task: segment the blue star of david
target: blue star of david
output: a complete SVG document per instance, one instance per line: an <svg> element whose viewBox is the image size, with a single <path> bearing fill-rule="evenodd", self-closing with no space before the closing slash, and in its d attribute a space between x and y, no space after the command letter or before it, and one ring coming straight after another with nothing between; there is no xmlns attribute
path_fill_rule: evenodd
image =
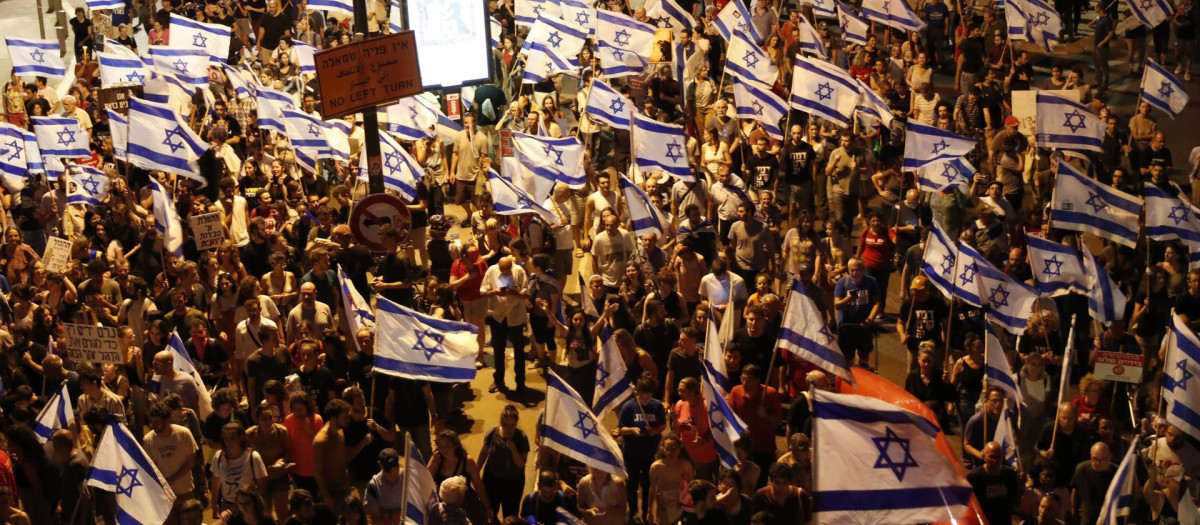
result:
<svg viewBox="0 0 1200 525"><path fill-rule="evenodd" d="M943 260L940 266L941 272L944 275L950 275L953 269L955 263L955 259L952 255L948 254L943 254Z"/></svg>
<svg viewBox="0 0 1200 525"><path fill-rule="evenodd" d="M821 335L825 338L825 341L830 341L834 339L834 337L826 325L822 325L820 329L816 332Z"/></svg>
<svg viewBox="0 0 1200 525"><path fill-rule="evenodd" d="M672 28L671 19L665 16L657 18L656 20L658 27L663 28Z"/></svg>
<svg viewBox="0 0 1200 525"><path fill-rule="evenodd" d="M536 5L532 8L535 16L534 18L540 18L541 11L545 9L542 5Z"/></svg>
<svg viewBox="0 0 1200 525"><path fill-rule="evenodd" d="M623 51L618 49L613 49L612 53L615 59L622 61L623 61Z"/></svg>
<svg viewBox="0 0 1200 525"><path fill-rule="evenodd" d="M710 428L720 432L725 432L725 421L724 416L715 402L709 402L708 416L709 420Z"/></svg>
<svg viewBox="0 0 1200 525"><path fill-rule="evenodd" d="M614 34L614 40L617 45L624 46L628 46L631 35L628 31L622 29Z"/></svg>
<svg viewBox="0 0 1200 525"><path fill-rule="evenodd" d="M586 12L581 11L576 14L576 23L582 26L588 25L590 21L590 14Z"/></svg>
<svg viewBox="0 0 1200 525"><path fill-rule="evenodd" d="M598 388L605 388L607 385L607 381L611 374L604 366L603 363L597 363L597 375L598 373L597 384L596 382Z"/></svg>
<svg viewBox="0 0 1200 525"><path fill-rule="evenodd" d="M35 61L39 63L44 63L44 52L39 49L36 49L30 53L31 58Z"/></svg>
<svg viewBox="0 0 1200 525"><path fill-rule="evenodd" d="M830 83L826 82L818 85L818 89L816 90L816 94L820 100L829 100L831 97L834 91L831 86Z"/></svg>
<svg viewBox="0 0 1200 525"><path fill-rule="evenodd" d="M88 178L82 179L79 181L87 192L93 195L99 194L99 181L93 177L89 176Z"/></svg>
<svg viewBox="0 0 1200 525"><path fill-rule="evenodd" d="M579 410L578 415L578 421L573 426L581 431L583 440L588 439L589 435L597 435L599 434L595 420L587 413Z"/></svg>
<svg viewBox="0 0 1200 525"><path fill-rule="evenodd" d="M432 356L440 353L444 353L441 347L444 337L442 334L428 330L421 330L416 332L417 341L414 348L423 352L427 360L431 360Z"/></svg>
<svg viewBox="0 0 1200 525"><path fill-rule="evenodd" d="M57 132L57 143L65 147L69 146L75 142L75 131L65 129Z"/></svg>
<svg viewBox="0 0 1200 525"><path fill-rule="evenodd" d="M544 154L549 158L551 154L555 155L554 160L555 164L559 166L564 166L562 159L563 152L552 145L548 144L544 147Z"/></svg>
<svg viewBox="0 0 1200 525"><path fill-rule="evenodd" d="M115 484L116 488L116 493L121 494L127 497L132 497L133 492L136 487L143 486L142 482L138 478L138 469L128 469L122 465L121 471L117 477Z"/></svg>
<svg viewBox="0 0 1200 525"><path fill-rule="evenodd" d="M610 109L614 114L618 114L623 112L625 104L621 99L615 99L610 102Z"/></svg>
<svg viewBox="0 0 1200 525"><path fill-rule="evenodd" d="M1037 14L1030 23L1034 27L1045 25L1049 22L1049 17L1047 13L1042 11L1037 13Z"/></svg>
<svg viewBox="0 0 1200 525"><path fill-rule="evenodd" d="M964 270L960 276L961 285L973 283L974 277L977 272L978 264L973 262L969 265L964 266Z"/></svg>
<svg viewBox="0 0 1200 525"><path fill-rule="evenodd" d="M902 481L909 467L920 467L911 454L909 439L899 437L890 427L885 427L885 437L871 438L880 455L876 461L874 468L889 468L896 477L898 481ZM889 450L892 443L898 444L903 452L903 459L898 464L891 456Z"/></svg>
<svg viewBox="0 0 1200 525"><path fill-rule="evenodd" d="M193 36L193 46L196 47L202 48L206 47L207 43L207 38L202 34L198 33Z"/></svg>
<svg viewBox="0 0 1200 525"><path fill-rule="evenodd" d="M942 176L948 180L952 180L960 175L959 169L951 163L945 163L943 169Z"/></svg>
<svg viewBox="0 0 1200 525"><path fill-rule="evenodd" d="M933 148L932 153L936 155L950 146L943 140L939 140L938 143L933 144Z"/></svg>
<svg viewBox="0 0 1200 525"><path fill-rule="evenodd" d="M1064 113L1065 119L1063 125L1071 130L1072 133L1076 133L1080 129L1086 126L1084 115L1076 109L1069 113Z"/></svg>
<svg viewBox="0 0 1200 525"><path fill-rule="evenodd" d="M671 144L667 144L667 150L666 157L670 158L672 162L676 162L683 157L681 150L681 146L678 142L673 139Z"/></svg>
<svg viewBox="0 0 1200 525"><path fill-rule="evenodd" d="M1048 276L1061 276L1061 269L1065 262L1066 261L1059 261L1057 255L1055 255L1044 261L1043 260L1045 267L1042 273Z"/></svg>
<svg viewBox="0 0 1200 525"><path fill-rule="evenodd" d="M1189 212L1187 207L1182 203L1172 208L1168 218L1174 220L1176 226L1189 220Z"/></svg>
<svg viewBox="0 0 1200 525"><path fill-rule="evenodd" d="M1011 293L1010 291L1005 290L1003 286L999 285L992 289L989 295L989 300L994 308L1010 306L1007 300Z"/></svg>
<svg viewBox="0 0 1200 525"><path fill-rule="evenodd" d="M166 131L165 137L161 144L168 146L173 154L179 149L184 148L183 138L184 136L182 130L178 127ZM173 137L179 137L179 142L172 141Z"/></svg>
<svg viewBox="0 0 1200 525"><path fill-rule="evenodd" d="M172 64L177 71L183 72L187 72L187 63L181 59L177 59L177 61Z"/></svg>
<svg viewBox="0 0 1200 525"><path fill-rule="evenodd" d="M548 37L548 41L554 48L558 48L561 43L563 39L556 30Z"/></svg>
<svg viewBox="0 0 1200 525"><path fill-rule="evenodd" d="M1151 0L1140 0L1142 1L1138 3L1143 11L1145 11L1151 9L1153 4Z"/></svg>
<svg viewBox="0 0 1200 525"><path fill-rule="evenodd" d="M1105 208L1107 204L1099 194L1090 192L1090 197L1085 203L1093 208L1095 214L1097 213Z"/></svg>
<svg viewBox="0 0 1200 525"><path fill-rule="evenodd" d="M134 71L126 76L126 80L132 83L142 83L146 76L137 71Z"/></svg>
<svg viewBox="0 0 1200 525"><path fill-rule="evenodd" d="M414 121L418 118L419 114L415 107L411 106L409 108L410 118L414 120Z"/></svg>
<svg viewBox="0 0 1200 525"><path fill-rule="evenodd" d="M1165 387L1173 392L1177 387L1181 390L1186 391L1188 380L1195 376L1187 368L1187 359L1177 361L1175 368L1182 372L1180 379L1175 379L1174 374L1164 374L1163 379L1163 383Z"/></svg>
<svg viewBox="0 0 1200 525"><path fill-rule="evenodd" d="M4 145L11 149L5 151L5 152L12 151L12 154L6 158L10 161L17 160L24 148L21 145L19 141L15 140Z"/></svg>
<svg viewBox="0 0 1200 525"><path fill-rule="evenodd" d="M759 116L763 115L764 108L758 100L754 100L752 104L753 106L753 110L754 114Z"/></svg>
<svg viewBox="0 0 1200 525"><path fill-rule="evenodd" d="M890 2L886 0L883 3L883 11L890 14Z"/></svg>
<svg viewBox="0 0 1200 525"><path fill-rule="evenodd" d="M753 50L747 49L745 54L743 60L747 67L755 68L758 61L759 61L759 57L755 54Z"/></svg>
<svg viewBox="0 0 1200 525"><path fill-rule="evenodd" d="M316 137L320 137L321 135L320 131L317 125L309 122L308 129L308 133Z"/></svg>
<svg viewBox="0 0 1200 525"><path fill-rule="evenodd" d="M1163 80L1161 86L1158 91L1159 95L1165 98L1169 98L1174 90L1171 82Z"/></svg>
<svg viewBox="0 0 1200 525"><path fill-rule="evenodd" d="M401 168L402 164L402 160L400 154L394 151L388 153L385 155L384 166L392 173L398 172Z"/></svg>

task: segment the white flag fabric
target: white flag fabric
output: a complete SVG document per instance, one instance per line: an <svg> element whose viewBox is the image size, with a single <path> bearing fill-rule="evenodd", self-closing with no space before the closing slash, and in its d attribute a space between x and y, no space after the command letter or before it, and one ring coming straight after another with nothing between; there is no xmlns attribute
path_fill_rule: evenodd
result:
<svg viewBox="0 0 1200 525"><path fill-rule="evenodd" d="M655 37L655 28L651 25L616 12L605 10L597 10L596 15L596 41L604 43L611 47L633 52L642 56L650 56Z"/></svg>
<svg viewBox="0 0 1200 525"><path fill-rule="evenodd" d="M235 92L239 98L244 97L252 97L257 99L257 91L262 86L258 82L257 78L253 73L240 68L224 65L224 72L230 83L234 88Z"/></svg>
<svg viewBox="0 0 1200 525"><path fill-rule="evenodd" d="M1019 13L1024 19L1025 31L1027 35L1026 39L1040 46L1046 53L1050 53L1052 44L1057 43L1062 29L1062 21L1057 10L1043 0L1012 0L1006 2L1006 5L1010 3L1017 4ZM1013 30L1009 29L1010 35Z"/></svg>
<svg viewBox="0 0 1200 525"><path fill-rule="evenodd" d="M734 32L739 30L749 35L755 43L763 39L758 33L751 20L750 12L741 0L730 0L720 11L712 23L719 33L727 42L731 42Z"/></svg>
<svg viewBox="0 0 1200 525"><path fill-rule="evenodd" d="M958 158L938 160L927 164L916 170L916 176L918 185L922 190L939 192L948 191L952 188L956 188L964 194L968 192L973 176L977 170L963 157Z"/></svg>
<svg viewBox="0 0 1200 525"><path fill-rule="evenodd" d="M961 254L960 245L945 232L941 225L935 221L926 242L926 247L922 264L922 270L938 290L947 298L959 297L973 306L980 306L979 300L974 283L974 276L977 266L972 254Z"/></svg>
<svg viewBox="0 0 1200 525"><path fill-rule="evenodd" d="M877 21L885 25L904 31L919 31L925 27L925 23L913 12L906 0L863 0L862 11L866 18Z"/></svg>
<svg viewBox="0 0 1200 525"><path fill-rule="evenodd" d="M1071 364L1074 360L1075 344L1075 315L1073 314L1070 321L1070 326L1063 356L1061 362L1062 364L1059 385L1070 384L1071 368ZM1059 388L1058 393L1057 400L1054 406L1060 406L1067 401L1067 396L1070 390L1067 388Z"/></svg>
<svg viewBox="0 0 1200 525"><path fill-rule="evenodd" d="M600 336L600 349L597 363L596 378L596 386L593 394L592 411L599 419L603 419L609 411L615 411L625 399L634 394L633 384L627 373L627 369L617 346L610 327L605 327Z"/></svg>
<svg viewBox="0 0 1200 525"><path fill-rule="evenodd" d="M648 234L656 234L661 237L666 231L665 222L644 191L624 176L619 176L619 184L629 209L629 216L634 235L639 238Z"/></svg>
<svg viewBox="0 0 1200 525"><path fill-rule="evenodd" d="M846 71L825 61L795 56L790 103L792 107L826 119L843 128L850 126L851 116L857 105L860 96L856 82Z"/></svg>
<svg viewBox="0 0 1200 525"><path fill-rule="evenodd" d="M13 193L18 193L24 188L26 179L34 170L31 160L36 158L40 164L40 154L36 154L37 146L34 134L6 122L0 122L0 179L6 189Z"/></svg>
<svg viewBox="0 0 1200 525"><path fill-rule="evenodd" d="M349 162L350 156L349 135L353 133L353 126L344 120L340 119L322 121L329 148L320 158L329 158L344 163Z"/></svg>
<svg viewBox="0 0 1200 525"><path fill-rule="evenodd" d="M1126 0L1126 4L1130 11L1130 14L1139 20L1143 26L1152 29L1171 18L1174 11L1169 3L1164 0Z"/></svg>
<svg viewBox="0 0 1200 525"><path fill-rule="evenodd" d="M555 0L515 0L514 7L514 17L517 25L533 26L537 19L544 17L559 17L561 13L561 9Z"/></svg>
<svg viewBox="0 0 1200 525"><path fill-rule="evenodd" d="M909 118L906 128L905 139L905 152L903 165L906 170L915 170L940 160L951 160L963 157L977 146L978 141L932 126L924 124Z"/></svg>
<svg viewBox="0 0 1200 525"><path fill-rule="evenodd" d="M601 80L594 80L588 92L585 112L590 117L613 127L623 129L630 129L632 115L634 108L633 102L619 93L605 82Z"/></svg>
<svg viewBox="0 0 1200 525"><path fill-rule="evenodd" d="M158 232L162 237L163 249L178 256L182 255L183 231L178 213L174 206L173 200L166 190L156 181L152 179L150 183L153 200L153 212L155 220L155 226Z"/></svg>
<svg viewBox="0 0 1200 525"><path fill-rule="evenodd" d="M173 361L172 365L176 372L191 379L198 393L199 414L201 418L207 418L212 411L212 401L210 393L204 384L177 330L173 330L165 349L171 353ZM160 376L154 374L151 379L151 385L160 385ZM157 184L152 181L152 185Z"/></svg>
<svg viewBox="0 0 1200 525"><path fill-rule="evenodd" d="M801 0L799 3L803 5L807 4L812 6L814 12L818 17L829 18L837 18L835 0ZM843 31L846 31L843 26Z"/></svg>
<svg viewBox="0 0 1200 525"><path fill-rule="evenodd" d="M396 135L402 140L413 141L425 138L433 138L437 136L435 129L438 119L437 113L414 97L406 97L401 99L396 103L386 107L387 128L388 132Z"/></svg>
<svg viewBox="0 0 1200 525"><path fill-rule="evenodd" d="M527 50L534 44L538 44L564 58L574 67L579 67L577 55L581 52L588 36L587 32L580 29L557 18L542 17L537 20L526 39L524 46Z"/></svg>
<svg viewBox="0 0 1200 525"><path fill-rule="evenodd" d="M34 421L33 429L36 436L41 443L46 443L57 429L69 429L74 422L75 418L72 399L67 387L67 382L63 381L59 389L50 399Z"/></svg>
<svg viewBox="0 0 1200 525"><path fill-rule="evenodd" d="M1153 106L1165 112L1173 118L1177 117L1187 105L1190 98L1183 83L1169 71L1152 59L1148 58L1141 83L1141 99Z"/></svg>
<svg viewBox="0 0 1200 525"><path fill-rule="evenodd" d="M407 443L404 476L406 484L405 507L405 523L423 524L430 508L434 506L439 500L437 492L438 487L425 461L416 445L409 436L405 438Z"/></svg>
<svg viewBox="0 0 1200 525"><path fill-rule="evenodd" d="M154 68L160 73L175 77L192 87L202 87L208 84L208 68L211 60L207 51L202 49L181 49L164 46L149 46L147 54Z"/></svg>
<svg viewBox="0 0 1200 525"><path fill-rule="evenodd" d="M67 204L82 204L90 206L99 206L108 196L110 180L102 171L94 167L76 164L71 164L67 170L68 183Z"/></svg>
<svg viewBox="0 0 1200 525"><path fill-rule="evenodd" d="M172 491L168 482L128 428L114 418L110 418L107 427L98 444L87 477L87 485L115 494L117 522L123 524L160 524L165 522L171 512L176 495Z"/></svg>
<svg viewBox="0 0 1200 525"><path fill-rule="evenodd" d="M793 279L786 300L786 307L776 343L777 349L786 349L801 359L815 365L819 368L853 385L857 382L839 346L836 336L829 328L812 299L807 296L803 284L797 279Z"/></svg>
<svg viewBox="0 0 1200 525"><path fill-rule="evenodd" d="M1179 239L1184 241L1193 250L1200 246L1200 209L1190 203L1170 195L1151 182L1146 182L1144 186L1146 222L1146 233L1152 240L1161 241Z"/></svg>
<svg viewBox="0 0 1200 525"><path fill-rule="evenodd" d="M715 313L710 309L706 325L706 332L704 344L704 365L713 382L719 389L722 395L730 390L731 386L725 361L725 351L720 339L718 325L715 318Z"/></svg>
<svg viewBox="0 0 1200 525"><path fill-rule="evenodd" d="M495 214L504 215L520 215L530 213L535 214L544 221L555 226L561 226L562 222L556 213L551 212L534 200L532 196L523 189L517 186L511 181L501 176L493 170L488 170L488 187L493 197Z"/></svg>
<svg viewBox="0 0 1200 525"><path fill-rule="evenodd" d="M104 10L109 9L119 11L123 11L125 6L123 0L88 0L86 2L88 10Z"/></svg>
<svg viewBox="0 0 1200 525"><path fill-rule="evenodd" d="M736 441L746 434L746 425L732 409L725 398L726 392L719 386L714 383L712 375L706 369L701 371L702 392L705 402L713 444L722 465L727 468L732 468L737 462L737 458L734 445Z"/></svg>
<svg viewBox="0 0 1200 525"><path fill-rule="evenodd" d="M572 26L581 31L585 31L589 36L595 34L596 22L596 10L590 3L583 0L559 0L559 8L561 12L561 19Z"/></svg>
<svg viewBox="0 0 1200 525"><path fill-rule="evenodd" d="M307 4L309 9L317 11L324 11L344 15L347 17L354 17L354 9L352 0L309 0Z"/></svg>
<svg viewBox="0 0 1200 525"><path fill-rule="evenodd" d="M744 80L769 85L774 84L778 77L779 71L769 55L744 32L735 30L726 51L725 71L732 76Z"/></svg>
<svg viewBox="0 0 1200 525"><path fill-rule="evenodd" d="M187 177L205 185L206 181L199 171L198 160L208 148L208 144L183 121L181 116L167 105L134 98L129 101L129 126L127 156L129 162L138 167L150 170L162 170Z"/></svg>
<svg viewBox="0 0 1200 525"><path fill-rule="evenodd" d="M1037 147L1048 148L1059 148L1071 150L1083 150L1102 151L1102 145L1105 125L1097 115L1084 105L1064 97L1039 91L1036 95Z"/></svg>
<svg viewBox="0 0 1200 525"><path fill-rule="evenodd" d="M1083 266L1086 273L1092 277L1091 286L1087 289L1088 307L1093 319L1106 325L1124 318L1127 301L1126 297L1104 268L1096 260L1090 251L1084 250Z"/></svg>
<svg viewBox="0 0 1200 525"><path fill-rule="evenodd" d="M1162 396L1166 403L1166 411L1167 421L1194 438L1200 439L1200 387L1189 387L1190 379L1200 377L1200 341L1179 315L1172 312L1172 327L1166 338L1167 349L1162 378Z"/></svg>
<svg viewBox="0 0 1200 525"><path fill-rule="evenodd" d="M470 382L475 376L474 362L479 349L476 339L477 329L473 324L435 318L415 312L379 295L376 306L376 329L375 368L379 373L411 379L445 383Z"/></svg>
<svg viewBox="0 0 1200 525"><path fill-rule="evenodd" d="M788 110L788 104L765 85L744 81L735 81L734 86L734 99L738 118L752 119L762 124L763 130L769 135L777 140L783 140L783 133L780 122L787 118Z"/></svg>
<svg viewBox="0 0 1200 525"><path fill-rule="evenodd" d="M287 131L284 121L284 111L290 109L296 109L297 105L295 100L290 94L263 86L259 86L255 91L257 110L258 123L261 129L268 129L286 135Z"/></svg>
<svg viewBox="0 0 1200 525"><path fill-rule="evenodd" d="M972 488L956 469L954 463L937 449L935 439L939 432L937 426L918 415L881 400L850 394L838 394L815 390L813 416L814 466L814 516L818 523L905 523L953 521L963 515L973 495Z"/></svg>
<svg viewBox="0 0 1200 525"><path fill-rule="evenodd" d="M1135 459L1138 448L1139 436L1135 435L1114 476L1106 493L1096 525L1117 525L1119 517L1128 516L1133 508L1135 483L1136 477L1136 468ZM1186 512L1181 508L1179 514Z"/></svg>
<svg viewBox="0 0 1200 525"><path fill-rule="evenodd" d="M843 39L847 42L862 46L867 45L867 36L869 33L869 24L842 1L837 0L837 17L841 23L842 35Z"/></svg>
<svg viewBox="0 0 1200 525"><path fill-rule="evenodd" d="M799 31L799 37L798 41L801 50L819 56L824 59L828 60L829 56L819 34L813 26L809 23L807 18L800 16L797 28Z"/></svg>
<svg viewBox="0 0 1200 525"><path fill-rule="evenodd" d="M618 444L576 391L552 371L548 371L546 378L546 404L544 421L539 430L545 446L590 467L621 477L626 477L623 457Z"/></svg>
<svg viewBox="0 0 1200 525"><path fill-rule="evenodd" d="M5 41L13 68L12 72L19 75L40 76L55 78L66 76L66 66L61 56L61 49L59 43L53 40L30 39L6 37Z"/></svg>
<svg viewBox="0 0 1200 525"><path fill-rule="evenodd" d="M1136 247L1139 234L1138 220L1143 206L1141 199L1091 179L1066 162L1058 162L1050 216L1055 227L1087 232L1131 248Z"/></svg>
<svg viewBox="0 0 1200 525"><path fill-rule="evenodd" d="M106 51L114 54L118 54L130 57L139 58L137 53L131 48L109 37L105 37L103 48Z"/></svg>
<svg viewBox="0 0 1200 525"><path fill-rule="evenodd" d="M544 201L551 193L556 182L562 182L572 188L578 189L583 188L586 183L586 174L583 162L584 150L582 143L575 137L554 138L531 135L513 131L512 138L514 155L526 176L524 180L532 182L532 190L529 185L523 185L537 202Z"/></svg>
<svg viewBox="0 0 1200 525"><path fill-rule="evenodd" d="M124 84L144 84L146 80L151 74L145 63L139 58L117 53L97 52L101 82L101 87L109 87Z"/></svg>
<svg viewBox="0 0 1200 525"><path fill-rule="evenodd" d="M857 104L855 111L863 124L873 128L881 124L885 127L890 128L894 119L893 114L885 100L868 85L858 78L854 79L858 85L861 96Z"/></svg>
<svg viewBox="0 0 1200 525"><path fill-rule="evenodd" d="M986 261L979 261L975 277L982 306L988 318L997 323L1007 331L1016 335L1023 334L1038 297L1037 292L1023 283L1018 282Z"/></svg>
<svg viewBox="0 0 1200 525"><path fill-rule="evenodd" d="M340 263L337 268L337 274L342 301L342 305L351 331L350 336L354 341L357 348L362 351L358 344L357 334L361 328L373 329L375 325L375 316L368 301L364 299L346 275Z"/></svg>
<svg viewBox="0 0 1200 525"><path fill-rule="evenodd" d="M395 139L387 134L380 134L380 150L383 161L382 166L382 171L385 189L396 191L407 202L415 202L417 198L417 185L424 174L424 169ZM367 155L359 155L358 180L369 180Z"/></svg>
<svg viewBox="0 0 1200 525"><path fill-rule="evenodd" d="M990 323L985 323L985 376L988 384L996 386L1005 391L1008 399L1012 399L1021 404L1026 404L1018 386L1017 377L1012 371L1000 341Z"/></svg>
<svg viewBox="0 0 1200 525"><path fill-rule="evenodd" d="M1029 262L1035 281L1035 287L1042 296L1049 297L1065 295L1073 292L1083 294L1087 293L1092 277L1085 271L1077 249L1062 243L1034 236L1028 236L1027 242Z"/></svg>
<svg viewBox="0 0 1200 525"><path fill-rule="evenodd" d="M304 74L310 73L315 74L316 72L315 59L316 47L301 41L295 40L292 48L299 73Z"/></svg>
<svg viewBox="0 0 1200 525"><path fill-rule="evenodd" d="M1025 14L1023 6L1024 2L1019 0L1004 2L1005 17L1008 39L1015 41L1033 41L1029 26L1029 22Z"/></svg>
<svg viewBox="0 0 1200 525"><path fill-rule="evenodd" d="M689 165L686 148L687 140L683 126L659 122L644 116L636 111L633 115L633 127L631 134L636 165L638 169L644 171L661 170L686 182L690 182L695 180Z"/></svg>
<svg viewBox="0 0 1200 525"><path fill-rule="evenodd" d="M402 17L402 8L398 0L390 0L388 13L389 17L389 21L388 26L391 33L397 33L403 30ZM500 32L493 30L491 36L494 42L498 43L500 36Z"/></svg>
<svg viewBox="0 0 1200 525"><path fill-rule="evenodd" d="M600 59L601 70L600 78L618 78L643 73L649 65L647 58L642 54L627 50L610 46L600 42L596 47L596 56Z"/></svg>
<svg viewBox="0 0 1200 525"><path fill-rule="evenodd" d="M1006 409L1001 411L997 425L993 433L993 441L997 443L1001 446L1002 456L1005 465L1021 472L1025 472L1021 465L1020 456L1016 439L1016 433L1008 416L1009 411Z"/></svg>
<svg viewBox="0 0 1200 525"><path fill-rule="evenodd" d="M291 144L296 150L302 150L309 158L316 158L318 154L328 150L329 145L325 135L325 127L323 121L310 114L292 109L284 109L283 118L285 130Z"/></svg>
<svg viewBox="0 0 1200 525"><path fill-rule="evenodd" d="M681 7L673 0L647 0L643 5L646 15L656 27L671 29L677 32L690 30L696 26L696 22L693 16Z"/></svg>
<svg viewBox="0 0 1200 525"><path fill-rule="evenodd" d="M88 132L80 127L79 123L74 117L44 117L35 116L31 117L40 152L43 157L77 158L90 156L89 142L90 138Z"/></svg>
<svg viewBox="0 0 1200 525"><path fill-rule="evenodd" d="M229 26L200 22L171 12L170 19L170 45L175 48L182 49L196 49L205 51L212 61L224 64L228 59L231 37L231 30Z"/></svg>

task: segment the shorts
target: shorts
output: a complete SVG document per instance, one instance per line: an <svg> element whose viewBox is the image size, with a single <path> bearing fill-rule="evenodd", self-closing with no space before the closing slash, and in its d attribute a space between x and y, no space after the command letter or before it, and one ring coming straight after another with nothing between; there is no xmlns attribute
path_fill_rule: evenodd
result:
<svg viewBox="0 0 1200 525"><path fill-rule="evenodd" d="M455 179L454 183L455 189L455 204L462 205L475 199L476 180L464 181Z"/></svg>
<svg viewBox="0 0 1200 525"><path fill-rule="evenodd" d="M561 249L555 251L552 257L552 265L556 278L562 278L569 277L572 272L574 258L573 253L573 249Z"/></svg>
<svg viewBox="0 0 1200 525"><path fill-rule="evenodd" d="M1187 53L1191 55L1195 53L1196 45L1196 39L1188 39L1176 38L1175 44L1177 49L1181 52Z"/></svg>
<svg viewBox="0 0 1200 525"><path fill-rule="evenodd" d="M484 298L473 300L462 300L464 320L482 320L487 317L489 306L489 300Z"/></svg>

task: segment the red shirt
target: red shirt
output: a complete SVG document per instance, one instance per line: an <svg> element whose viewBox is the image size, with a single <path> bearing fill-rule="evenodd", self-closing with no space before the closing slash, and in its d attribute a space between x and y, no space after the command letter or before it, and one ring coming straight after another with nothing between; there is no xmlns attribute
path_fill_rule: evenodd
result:
<svg viewBox="0 0 1200 525"><path fill-rule="evenodd" d="M862 254L863 263L867 268L875 270L887 270L891 268L894 245L887 235L880 236L868 228L860 238L859 247Z"/></svg>
<svg viewBox="0 0 1200 525"><path fill-rule="evenodd" d="M461 299L465 301L476 300L480 298L481 294L480 289L484 274L488 266L486 261L480 258L474 264L464 263L460 260L454 262L451 271L451 275L452 279L456 280L476 270L475 274L458 287L458 292Z"/></svg>
<svg viewBox="0 0 1200 525"><path fill-rule="evenodd" d="M679 400L674 405L674 409L679 436L690 458L697 463L712 463L718 460L714 445L712 441L711 432L706 410L703 403L694 407L683 400ZM695 439L697 435L703 436L701 442L696 444Z"/></svg>
<svg viewBox="0 0 1200 525"><path fill-rule="evenodd" d="M775 426L770 423L766 417L760 417L757 413L760 405L765 406L767 416L782 416L782 408L777 390L768 386L762 386L762 392L756 396L750 396L743 385L737 385L729 392L728 401L732 409L746 424L747 434L751 441L751 450L756 453L773 453L775 449Z"/></svg>

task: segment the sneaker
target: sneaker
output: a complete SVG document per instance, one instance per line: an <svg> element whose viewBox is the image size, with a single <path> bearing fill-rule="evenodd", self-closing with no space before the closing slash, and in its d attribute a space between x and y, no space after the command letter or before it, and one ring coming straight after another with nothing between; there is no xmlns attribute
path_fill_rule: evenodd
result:
<svg viewBox="0 0 1200 525"><path fill-rule="evenodd" d="M462 227L469 227L471 223L470 221L470 217L468 214L463 220L459 222L459 226Z"/></svg>
<svg viewBox="0 0 1200 525"><path fill-rule="evenodd" d="M1183 68L1182 69L1182 64L1178 64L1174 70L1174 74L1178 75L1182 72Z"/></svg>
<svg viewBox="0 0 1200 525"><path fill-rule="evenodd" d="M500 385L494 383L489 387L488 391L489 393L494 394L503 389L504 388Z"/></svg>

